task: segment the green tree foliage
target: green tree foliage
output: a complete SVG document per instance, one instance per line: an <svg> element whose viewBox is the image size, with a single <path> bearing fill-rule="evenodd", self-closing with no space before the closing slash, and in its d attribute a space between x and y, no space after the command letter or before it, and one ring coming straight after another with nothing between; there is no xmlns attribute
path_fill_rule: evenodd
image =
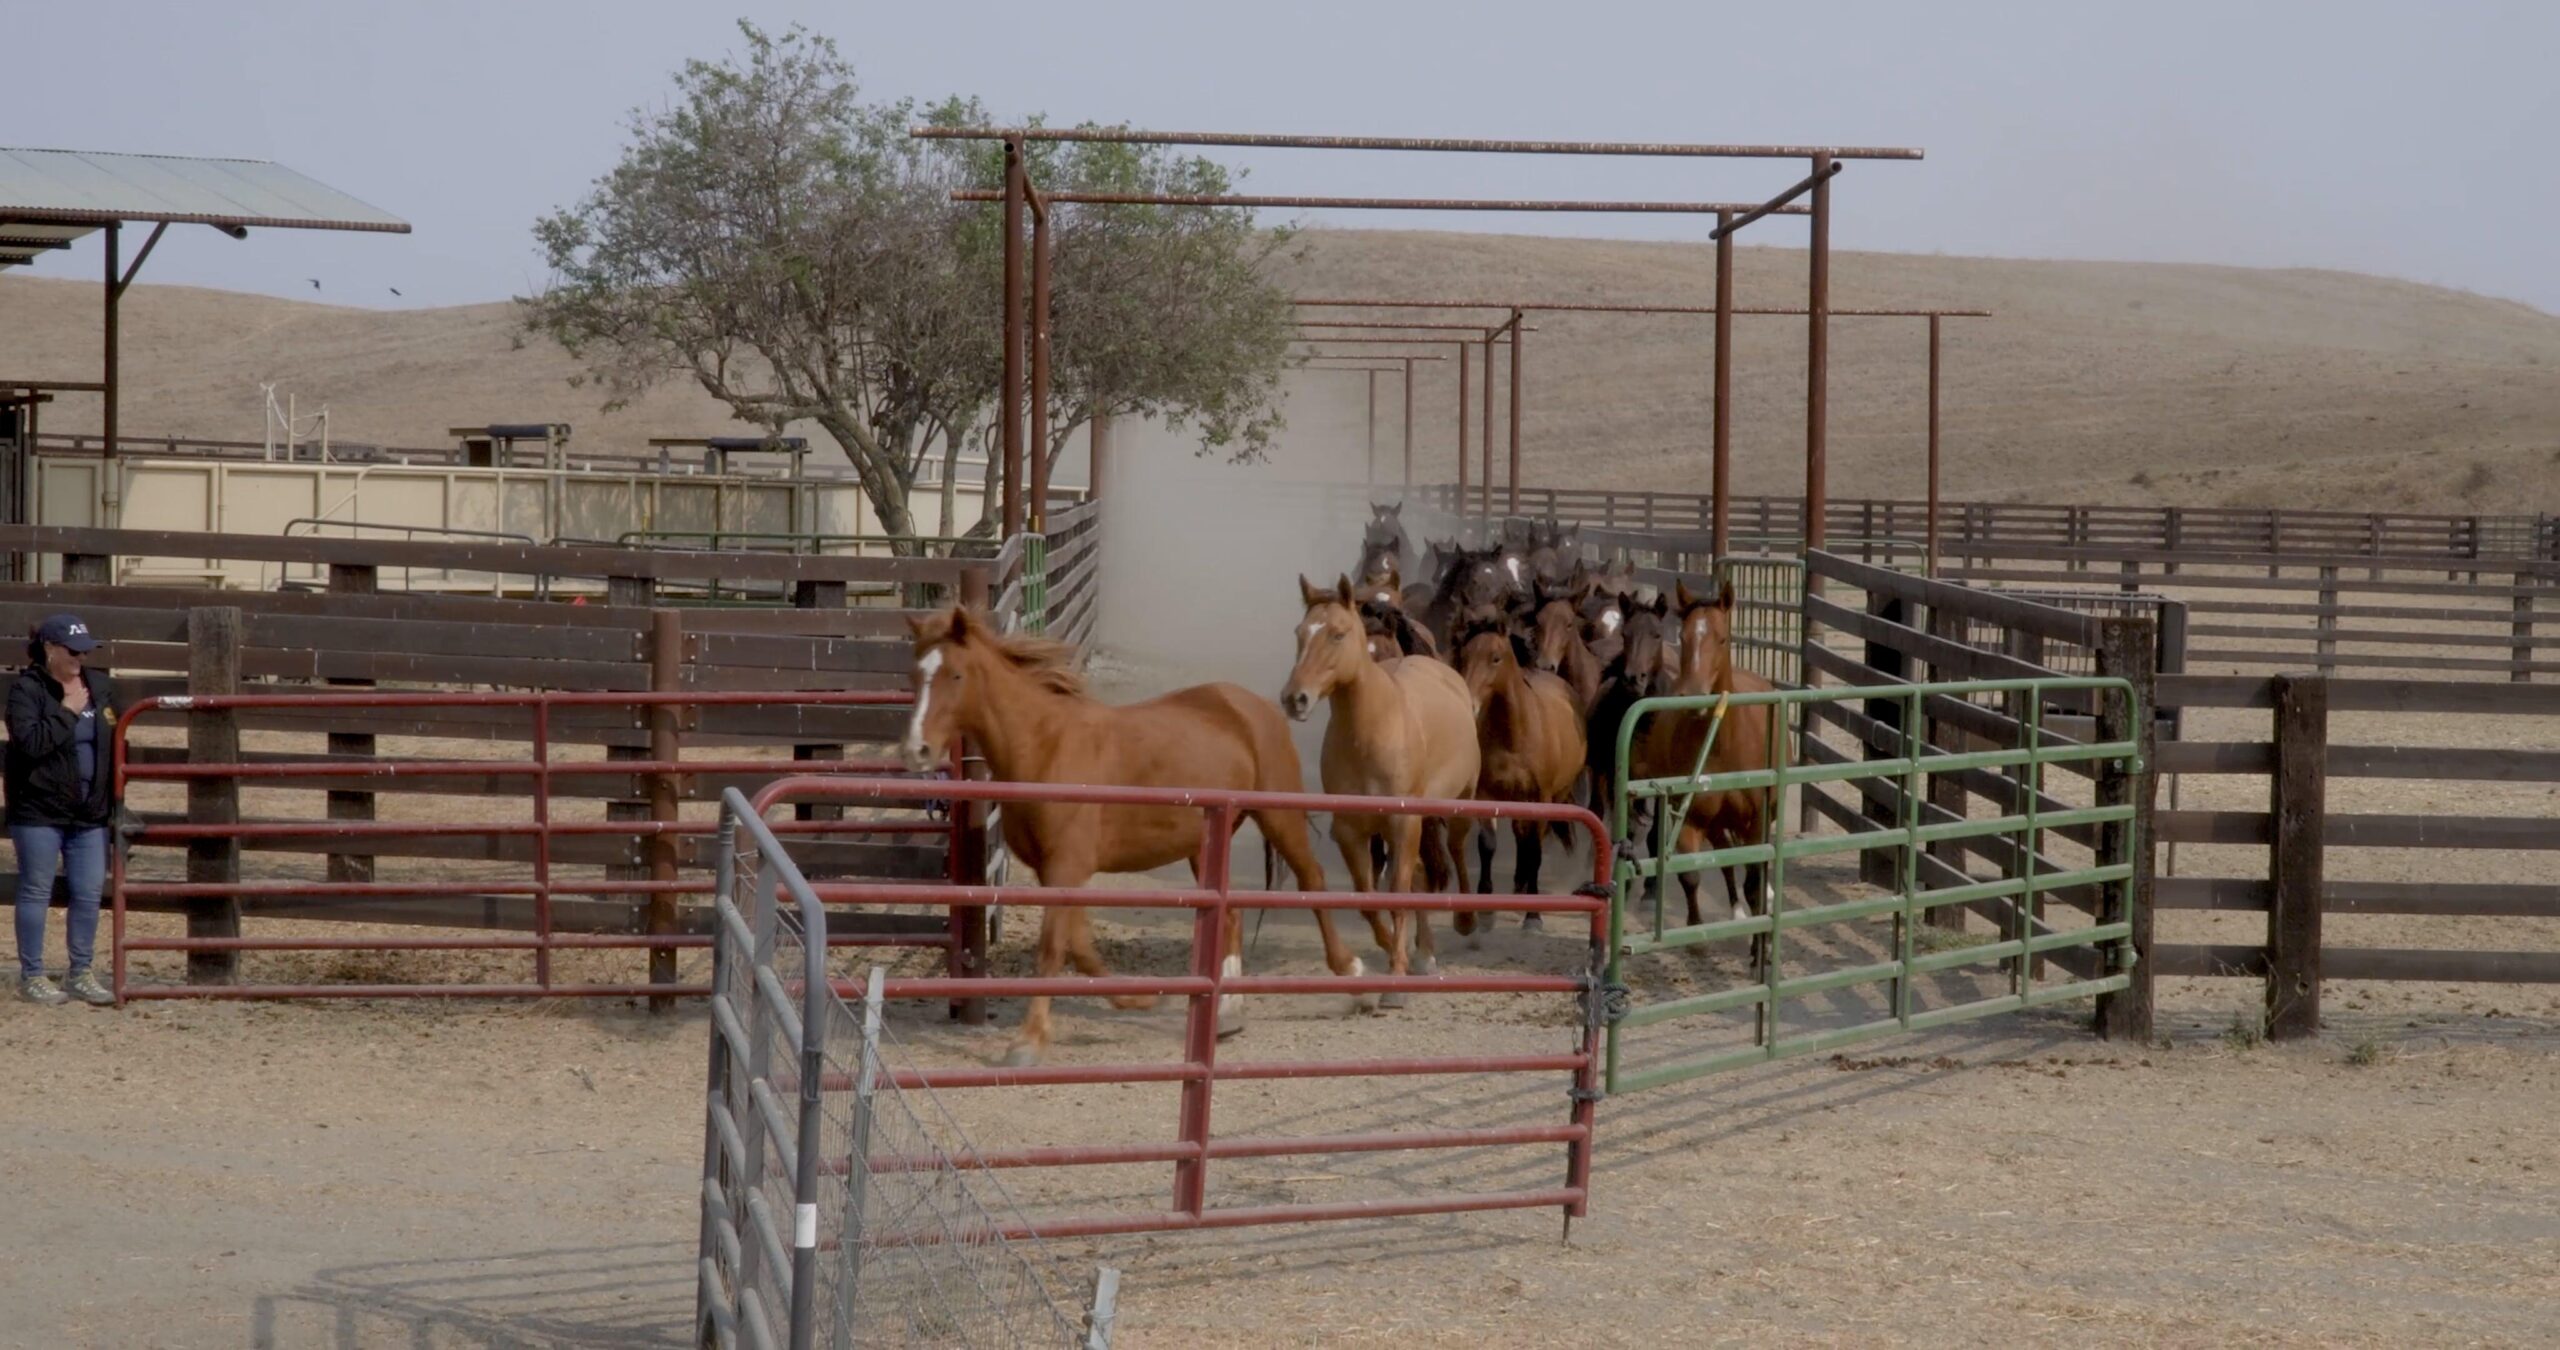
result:
<svg viewBox="0 0 2560 1350"><path fill-rule="evenodd" d="M995 142L913 140L913 124L990 125L977 101L863 103L853 72L829 40L796 27L774 36L745 23L741 58L686 63L667 107L634 113L622 159L581 201L537 221L534 234L554 276L524 307L526 326L560 341L615 406L664 378L690 378L745 420L778 435L788 423L812 422L842 448L882 521L897 536L917 533L910 491L937 445L948 464L967 441L988 442L1001 373L1001 208L949 201L954 187L1000 187L1003 151ZM1278 377L1287 360L1290 306L1263 266L1286 242L1237 209L1062 205L1053 209L1052 432L1057 444L1096 414L1152 417L1198 432L1202 452L1259 457L1278 428ZM1217 194L1232 181L1217 163L1149 147L1031 142L1032 179L1047 190Z"/></svg>

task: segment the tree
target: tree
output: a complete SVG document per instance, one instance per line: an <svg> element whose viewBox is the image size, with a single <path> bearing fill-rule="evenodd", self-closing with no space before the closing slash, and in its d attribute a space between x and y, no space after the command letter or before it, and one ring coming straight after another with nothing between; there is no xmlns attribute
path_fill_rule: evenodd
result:
<svg viewBox="0 0 2560 1350"><path fill-rule="evenodd" d="M965 442L986 439L1001 372L1001 209L949 200L954 187L1001 184L1000 145L914 140L913 124L989 125L978 102L862 104L853 72L828 40L795 27L775 37L743 22L744 60L687 62L668 108L634 113L622 160L576 205L542 218L534 230L554 279L524 304L526 325L561 342L616 406L663 378L688 378L769 434L810 421L841 447L888 532L914 536L910 491L938 441L947 471ZM1274 401L1288 343L1288 302L1262 270L1285 236L1258 231L1244 210L1061 206L1053 218L1052 419L1058 442L1096 413L1150 415L1199 429L1203 449L1259 456L1279 424ZM1151 148L1032 143L1034 174L1049 189L1224 192L1229 177L1213 162Z"/></svg>

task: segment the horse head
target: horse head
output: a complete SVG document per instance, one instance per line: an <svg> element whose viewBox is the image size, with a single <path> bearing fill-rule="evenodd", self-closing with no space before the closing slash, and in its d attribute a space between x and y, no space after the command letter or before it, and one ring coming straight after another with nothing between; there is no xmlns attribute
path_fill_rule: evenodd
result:
<svg viewBox="0 0 2560 1350"><path fill-rule="evenodd" d="M1692 593L1683 579L1677 586L1680 657L1678 687L1687 693L1707 692L1729 688L1732 672L1732 624L1735 611L1735 592L1729 578L1711 598Z"/></svg>
<svg viewBox="0 0 2560 1350"><path fill-rule="evenodd" d="M1300 576L1304 614L1296 635L1296 657L1278 702L1293 720L1304 721L1311 715L1314 703L1357 677L1360 666L1370 660L1368 639L1353 586L1347 576L1338 578L1335 588L1320 588Z"/></svg>
<svg viewBox="0 0 2560 1350"><path fill-rule="evenodd" d="M1571 647L1576 644L1586 645L1584 617L1569 593L1541 588L1531 620L1535 668L1554 673L1562 668Z"/></svg>

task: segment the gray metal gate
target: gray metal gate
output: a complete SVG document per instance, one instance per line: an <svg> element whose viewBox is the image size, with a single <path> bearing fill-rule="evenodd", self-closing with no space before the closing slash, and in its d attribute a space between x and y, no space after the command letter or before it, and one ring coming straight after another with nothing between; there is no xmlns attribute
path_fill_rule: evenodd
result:
<svg viewBox="0 0 2560 1350"><path fill-rule="evenodd" d="M825 909L802 874L741 792L724 792L718 871L695 1341L700 1347L807 1350L862 1345L1107 1347L1118 1274L1100 1271L1089 1310L1072 1314L1071 1280L1040 1243L1005 1237L1023 1218L991 1174L965 1165L975 1150L927 1089L900 1088L896 1042L881 1016L878 971L861 1008L850 1006L830 982Z"/></svg>

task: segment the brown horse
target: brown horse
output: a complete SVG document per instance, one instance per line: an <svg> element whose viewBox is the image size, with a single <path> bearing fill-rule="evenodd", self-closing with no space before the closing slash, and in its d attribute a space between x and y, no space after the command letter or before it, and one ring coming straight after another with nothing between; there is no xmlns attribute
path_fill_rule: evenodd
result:
<svg viewBox="0 0 2560 1350"><path fill-rule="evenodd" d="M1039 637L1003 634L983 613L957 608L909 620L914 639L916 703L902 749L907 766L920 772L942 763L957 736L983 750L995 779L1018 782L1303 792L1302 772L1286 726L1273 704L1232 683L1195 686L1129 706L1107 706L1087 696L1068 645ZM1142 872L1178 861L1198 862L1207 817L1203 809L1027 802L1008 804L1001 816L1006 847L1052 888L1081 888L1096 872ZM1043 908L1036 973L1051 977L1070 959L1087 976L1108 973L1094 948L1088 909L1064 906ZM1324 888L1302 811L1245 811L1308 891ZM1033 997L1007 1063L1034 1064L1051 1039L1049 997ZM1356 975L1360 968L1318 910L1328 966L1335 974ZM1241 926L1232 910L1223 939L1225 971L1241 973ZM1219 1011L1222 1036L1241 1029L1241 997L1227 996ZM1153 1006L1153 996L1121 996L1110 1001L1124 1009Z"/></svg>
<svg viewBox="0 0 2560 1350"><path fill-rule="evenodd" d="M1372 516L1364 529L1360 563L1355 574L1365 582L1398 577L1410 548L1401 518L1401 503L1372 504Z"/></svg>
<svg viewBox="0 0 2560 1350"><path fill-rule="evenodd" d="M1414 621L1404 606L1404 597L1391 574L1384 579L1370 578L1355 589L1355 599L1373 658L1384 661L1402 656L1439 657L1439 647L1426 628Z"/></svg>
<svg viewBox="0 0 2560 1350"><path fill-rule="evenodd" d="M1467 686L1449 666L1432 659L1403 657L1380 663L1369 655L1348 577L1329 592L1300 578L1305 613L1297 633L1297 655L1280 700L1290 717L1304 722L1319 697L1328 701L1331 713L1321 751L1321 781L1327 793L1450 800L1473 797L1480 765ZM1418 859L1430 872L1430 889L1440 890L1470 827L1464 819L1450 821L1436 848L1427 851L1422 817L1334 814L1331 832L1359 891L1375 887L1373 847L1386 841L1390 891L1412 893ZM1437 970L1427 914L1399 910L1390 928L1371 912L1372 931L1388 954L1391 974L1408 974L1410 949L1418 944L1425 974ZM1446 871L1438 864L1443 850L1452 860ZM1389 994L1386 1006L1401 1005L1403 998Z"/></svg>
<svg viewBox="0 0 2560 1350"><path fill-rule="evenodd" d="M1572 690L1577 710L1587 718L1597 699L1602 681L1602 664L1587 641L1584 615L1569 594L1550 592L1541 587L1531 621L1535 668L1560 677Z"/></svg>
<svg viewBox="0 0 2560 1350"><path fill-rule="evenodd" d="M1587 721L1587 763L1590 771L1595 811L1606 818L1619 777L1618 738L1627 714L1639 700L1667 693L1679 673L1664 631L1669 623L1667 599L1658 595L1649 605L1611 599L1595 614L1588 631L1595 649L1605 643L1612 650L1603 667L1600 690Z"/></svg>
<svg viewBox="0 0 2560 1350"><path fill-rule="evenodd" d="M1458 650L1458 668L1473 703L1482 764L1475 795L1481 799L1524 802L1569 801L1585 767L1584 721L1571 689L1557 676L1531 668L1533 652L1502 616L1478 612L1468 624ZM1538 894L1545 827L1540 821L1515 822L1514 894ZM1490 828L1478 839L1479 894L1490 894L1493 841ZM1490 931L1494 920L1487 915L1461 914L1455 923L1461 933L1471 933L1479 921ZM1534 911L1523 926L1540 927Z"/></svg>
<svg viewBox="0 0 2560 1350"><path fill-rule="evenodd" d="M1683 581L1677 586L1681 641L1680 669L1669 693L1680 696L1770 691L1776 687L1755 673L1734 665L1731 640L1736 598L1729 580L1713 599L1694 596ZM1767 842L1773 804L1769 788L1696 793L1679 831L1677 849L1683 853L1701 851L1701 844L1720 849ZM1685 777L1695 770L1713 717L1702 710L1656 716L1636 745L1630 772L1641 777ZM1704 760L1704 773L1719 774L1770 768L1775 707L1765 704L1729 707ZM1767 902L1765 864L1752 864L1743 869L1723 868L1733 915L1740 918ZM1691 925L1704 922L1699 905L1700 877L1692 871L1681 875ZM1755 941L1755 960L1763 946Z"/></svg>

